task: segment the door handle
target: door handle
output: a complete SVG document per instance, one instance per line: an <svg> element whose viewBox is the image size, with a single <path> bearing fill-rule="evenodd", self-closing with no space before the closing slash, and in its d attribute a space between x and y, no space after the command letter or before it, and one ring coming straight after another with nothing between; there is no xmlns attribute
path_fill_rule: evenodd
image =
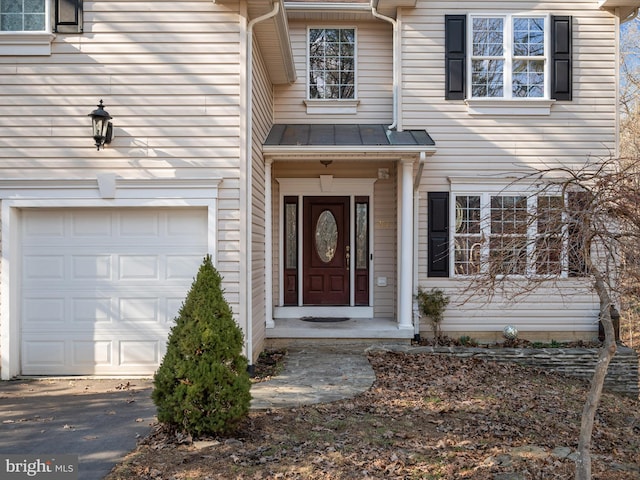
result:
<svg viewBox="0 0 640 480"><path fill-rule="evenodd" d="M346 246L346 252L345 256L346 262L346 266L347 272L350 268L350 246Z"/></svg>

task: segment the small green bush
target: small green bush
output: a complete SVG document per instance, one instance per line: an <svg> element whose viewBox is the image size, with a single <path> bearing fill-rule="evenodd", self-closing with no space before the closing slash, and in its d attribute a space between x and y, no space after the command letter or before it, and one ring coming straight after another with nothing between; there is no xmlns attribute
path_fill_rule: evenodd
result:
<svg viewBox="0 0 640 480"><path fill-rule="evenodd" d="M159 368L154 376L153 400L157 407L159 421L181 429L195 437L210 434L225 434L233 431L241 419L247 416L251 400L250 391L251 382L247 370L248 360L242 355L243 333L234 320L231 309L224 297L221 285L221 279L208 254L203 262L171 330L167 345L167 351Z"/></svg>
<svg viewBox="0 0 640 480"><path fill-rule="evenodd" d="M444 312L450 301L449 297L445 295L442 290L433 288L429 291L426 291L419 287L417 298L421 313L430 319L436 345L441 340L440 324L444 317Z"/></svg>
<svg viewBox="0 0 640 480"><path fill-rule="evenodd" d="M458 342L459 342L461 346L470 347L477 347L479 344L477 340L467 335L466 335L459 337Z"/></svg>

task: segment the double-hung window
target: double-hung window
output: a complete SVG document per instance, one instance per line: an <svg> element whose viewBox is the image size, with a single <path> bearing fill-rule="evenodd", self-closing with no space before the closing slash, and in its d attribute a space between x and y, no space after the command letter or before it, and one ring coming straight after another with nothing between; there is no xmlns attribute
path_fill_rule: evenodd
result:
<svg viewBox="0 0 640 480"><path fill-rule="evenodd" d="M470 114L513 115L549 115L552 103L559 100L572 101L572 17L553 15L544 13L502 14L491 14L445 15L445 100L465 100Z"/></svg>
<svg viewBox="0 0 640 480"><path fill-rule="evenodd" d="M307 97L305 101L308 114L356 114L358 102L356 88L356 28L308 28L307 73Z"/></svg>
<svg viewBox="0 0 640 480"><path fill-rule="evenodd" d="M324 100L353 100L356 94L355 89L355 75L356 30L352 28L310 28L308 35L308 98Z"/></svg>
<svg viewBox="0 0 640 480"><path fill-rule="evenodd" d="M547 15L470 15L471 33L468 38L470 44L469 69L470 73L469 77L471 98L515 99L532 98L549 98L549 47L549 19Z"/></svg>
<svg viewBox="0 0 640 480"><path fill-rule="evenodd" d="M563 223L562 215L564 199L559 195L484 194L456 194L455 199L454 255L453 262L455 275L471 275L489 272L504 275L565 275L567 271L566 250L566 229Z"/></svg>

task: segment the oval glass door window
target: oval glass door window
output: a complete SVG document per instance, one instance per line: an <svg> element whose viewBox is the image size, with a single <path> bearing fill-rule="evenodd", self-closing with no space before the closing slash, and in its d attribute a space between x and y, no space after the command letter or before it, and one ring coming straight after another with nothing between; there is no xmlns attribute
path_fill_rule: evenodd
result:
<svg viewBox="0 0 640 480"><path fill-rule="evenodd" d="M325 263L329 263L334 258L336 251L338 236L337 222L331 211L325 210L320 214L316 225L315 238L316 250L320 259Z"/></svg>

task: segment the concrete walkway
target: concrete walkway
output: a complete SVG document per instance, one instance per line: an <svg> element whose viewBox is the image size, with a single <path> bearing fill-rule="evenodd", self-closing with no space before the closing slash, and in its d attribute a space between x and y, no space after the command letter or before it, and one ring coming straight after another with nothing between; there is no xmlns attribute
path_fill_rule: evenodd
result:
<svg viewBox="0 0 640 480"><path fill-rule="evenodd" d="M0 382L0 462L4 454L34 455L71 454L79 456L79 480L101 480L130 451L134 449L139 438L146 436L155 420L156 409L151 399L152 379L110 380L94 378L48 378ZM306 404L325 403L351 397L367 390L376 378L365 354L324 349L309 349L289 350L283 371L271 380L253 385L251 410L296 407Z"/></svg>
<svg viewBox="0 0 640 480"><path fill-rule="evenodd" d="M326 403L352 397L369 389L375 380L375 374L365 355L361 353L334 352L328 349L301 349L288 352L284 370L271 380L253 385L251 391L252 398L251 409L287 408L319 403Z"/></svg>

